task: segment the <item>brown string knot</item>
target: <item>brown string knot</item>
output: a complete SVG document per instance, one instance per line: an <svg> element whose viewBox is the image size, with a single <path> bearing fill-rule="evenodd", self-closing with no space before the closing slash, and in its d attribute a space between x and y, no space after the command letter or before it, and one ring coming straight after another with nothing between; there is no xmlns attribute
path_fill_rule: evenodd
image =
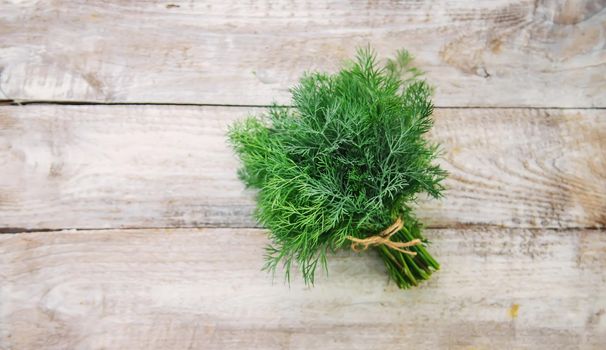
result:
<svg viewBox="0 0 606 350"><path fill-rule="evenodd" d="M421 239L415 239L408 242L394 242L389 239L397 232L403 228L403 222L401 218L398 218L392 225L386 228L386 229L375 235L362 239L351 236L347 236L348 239L352 241L351 249L356 252L366 251L371 246L375 246L384 245L394 250L396 250L409 255L415 256L417 253L403 248L409 247L421 244Z"/></svg>

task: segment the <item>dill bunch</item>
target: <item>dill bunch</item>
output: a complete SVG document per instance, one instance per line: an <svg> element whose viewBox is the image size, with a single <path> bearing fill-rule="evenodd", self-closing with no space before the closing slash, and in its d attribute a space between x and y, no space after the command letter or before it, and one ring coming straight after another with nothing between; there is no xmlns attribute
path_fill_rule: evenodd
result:
<svg viewBox="0 0 606 350"><path fill-rule="evenodd" d="M252 116L231 126L228 135L233 148L244 164L238 173L246 185L258 189L256 219L268 230L272 243L266 249L266 269L274 271L278 265L283 265L288 281L293 263L298 266L306 283L313 284L318 264L327 270L327 256L338 249L350 246L357 251L373 248L384 262L390 278L401 288L409 288L428 278L439 266L426 249L429 242L422 236L422 226L411 209L420 192L436 198L441 197L446 172L433 163L438 153L438 146L422 138L432 127L431 88L420 78L421 72L410 66L411 56L405 51L399 51L395 59L390 59L383 65L379 65L374 52L369 48L358 50L356 60L348 61L339 72L332 74L318 72L306 73L292 90L292 108L272 106L261 116ZM390 236L382 235L383 243L364 244L369 238L380 241L378 233L393 225L397 225ZM399 249L392 246L415 240L416 245Z"/></svg>

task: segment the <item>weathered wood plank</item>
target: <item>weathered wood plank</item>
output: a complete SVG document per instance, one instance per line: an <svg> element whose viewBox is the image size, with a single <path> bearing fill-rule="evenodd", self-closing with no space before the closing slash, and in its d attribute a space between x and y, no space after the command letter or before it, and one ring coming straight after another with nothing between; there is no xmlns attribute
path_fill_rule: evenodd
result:
<svg viewBox="0 0 606 350"><path fill-rule="evenodd" d="M158 230L51 232L0 236L0 345L7 349L181 349L190 348L303 349L320 348L343 349L400 349L411 343L422 349L602 349L606 341L606 235L598 230L578 231L487 229L431 230L427 232L443 268L420 288L403 291L388 283L379 259L371 253L360 256L348 251L331 258L328 278L320 277L314 289L305 288L297 276L290 288L278 280L272 286L270 276L260 270L266 237L262 230L236 229L181 230Z"/></svg>
<svg viewBox="0 0 606 350"><path fill-rule="evenodd" d="M202 2L180 1L89 1L51 2L40 0L17 2L0 0L0 87L6 98L21 100L49 100L115 102L149 102L239 104L267 104L273 101L287 103L289 88L305 70L334 70L342 60L352 56L356 47L370 43L383 55L390 55L404 46L417 56L417 64L428 73L428 78L437 88L437 104L443 106L473 106L606 107L606 11L602 0L542 1L527 0L471 1L346 1L329 3L311 0L300 2L274 0L256 1L219 0Z"/></svg>
<svg viewBox="0 0 606 350"><path fill-rule="evenodd" d="M253 191L245 190L236 175L238 163L226 142L225 134L228 123L260 109L218 107L100 106L31 106L24 107L0 107L0 227L30 229L145 227L195 227L214 226L251 227L254 223L251 214L254 206ZM606 217L606 110L442 109L436 111L436 122L432 138L442 143L445 154L442 163L450 173L446 198L440 201L421 201L419 213L433 228L475 223L513 227L605 227Z"/></svg>

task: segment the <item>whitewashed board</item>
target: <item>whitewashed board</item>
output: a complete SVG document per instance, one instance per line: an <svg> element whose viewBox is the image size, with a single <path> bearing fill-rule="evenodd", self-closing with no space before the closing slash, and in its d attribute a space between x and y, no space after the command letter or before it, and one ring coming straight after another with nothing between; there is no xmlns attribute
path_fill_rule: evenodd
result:
<svg viewBox="0 0 606 350"><path fill-rule="evenodd" d="M360 46L373 45L382 57L393 55L397 49L406 48L418 57L414 63L427 72L428 79L437 89L436 103L441 106L606 107L606 9L603 0L539 1L524 0L472 1L363 1L351 0L338 2L265 0L261 1L216 0L212 1L113 1L85 0L64 2L39 0L23 1L0 0L0 98L21 101L42 100L57 101L187 103L246 105L265 105L275 101L288 104L288 90L306 70L333 71Z"/></svg>
<svg viewBox="0 0 606 350"><path fill-rule="evenodd" d="M0 235L0 348L9 349L348 349L603 349L606 337L606 235L596 230L558 230L477 229L429 230L427 234L435 244L430 248L444 267L419 288L403 291L388 282L382 264L372 252L360 256L347 250L330 259L329 278L320 277L315 288L306 288L297 277L288 288L278 275L273 286L270 276L261 270L265 231L248 229L150 230L59 232Z"/></svg>
<svg viewBox="0 0 606 350"><path fill-rule="evenodd" d="M32 106L0 108L0 227L9 232L40 229L89 228L201 227L208 226L253 227L254 191L244 189L236 174L239 164L228 145L225 134L229 124L251 113L262 113L261 109L225 107L127 106ZM451 173L446 183L448 189L444 200L421 200L419 214L431 227L452 227L472 224L538 228L605 227L606 221L606 110L467 109L438 109L431 138L442 143L445 152L441 164Z"/></svg>

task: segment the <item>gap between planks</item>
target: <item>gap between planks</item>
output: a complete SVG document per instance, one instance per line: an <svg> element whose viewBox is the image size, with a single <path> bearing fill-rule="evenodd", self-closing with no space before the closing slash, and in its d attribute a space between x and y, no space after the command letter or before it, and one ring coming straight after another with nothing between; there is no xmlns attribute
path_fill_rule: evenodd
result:
<svg viewBox="0 0 606 350"><path fill-rule="evenodd" d="M31 229L10 227L4 228L0 228L0 235L14 235L36 233L80 233L90 231L114 231L118 230L122 231L133 232L155 230L164 230L168 231L177 229L190 230L219 229L248 230L268 230L260 226L227 226L207 225L205 226L190 226L168 227L134 227L122 228L118 227L106 228L69 228L71 227L52 229ZM516 228L494 225L488 225L484 224L478 225L470 224L472 225L438 226L432 226L424 230L496 230L501 229L506 230L517 229L529 231L545 231L545 230L557 232L578 231L578 230L606 232L606 228L588 227L575 227L553 228L526 228L522 227Z"/></svg>
<svg viewBox="0 0 606 350"><path fill-rule="evenodd" d="M156 102L109 102L87 101L64 101L42 100L25 100L21 101L15 100L0 100L0 105L15 106L42 105L77 106L165 106L204 107L216 107L239 108L266 108L274 106L286 108L292 108L292 105L280 104L273 105L253 104L224 104L202 103L178 103ZM550 106L546 107L536 106L472 106L460 106L434 105L434 109L438 110L443 109L466 109L507 110L509 109L516 110L604 110L606 107L597 106L595 107L572 107Z"/></svg>

